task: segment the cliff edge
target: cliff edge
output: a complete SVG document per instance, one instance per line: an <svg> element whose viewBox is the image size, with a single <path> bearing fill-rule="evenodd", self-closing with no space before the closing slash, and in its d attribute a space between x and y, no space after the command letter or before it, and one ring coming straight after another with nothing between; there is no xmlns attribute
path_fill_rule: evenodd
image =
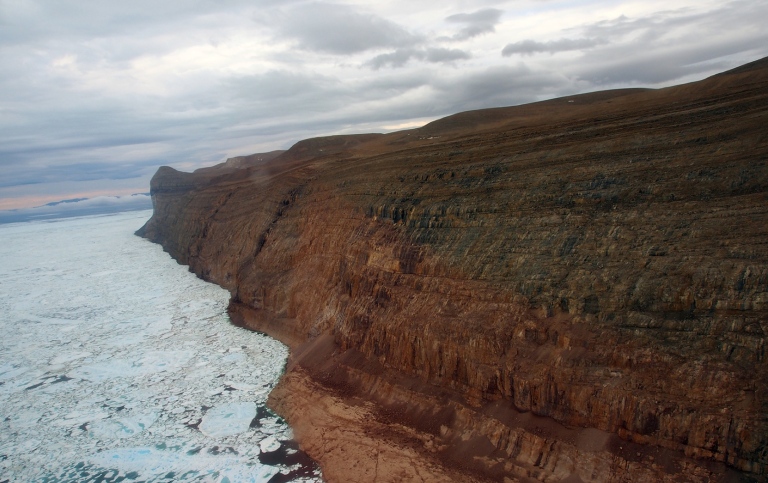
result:
<svg viewBox="0 0 768 483"><path fill-rule="evenodd" d="M160 168L150 184L155 213L138 234L154 241L204 279L219 284L232 292L230 312L235 323L271 334L292 346L291 361L270 403L289 420L302 447L322 465L327 481L760 481L768 478L768 131L768 63L764 60L698 82L659 90L620 90L566 97L528 105L458 114L406 132L306 139L290 149L191 174Z"/></svg>

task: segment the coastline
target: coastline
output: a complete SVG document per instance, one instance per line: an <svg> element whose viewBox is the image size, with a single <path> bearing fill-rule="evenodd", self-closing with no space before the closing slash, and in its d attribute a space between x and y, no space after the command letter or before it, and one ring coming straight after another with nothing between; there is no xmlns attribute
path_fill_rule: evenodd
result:
<svg viewBox="0 0 768 483"><path fill-rule="evenodd" d="M268 397L267 405L288 422L301 449L321 466L326 482L392 482L413 481L442 482L461 481L469 483L479 483L489 480L446 465L446 460L436 457L435 436L385 419L374 404L364 399L352 388L340 381L334 386L329 377L324 385L313 378L307 366L317 368L318 356L332 352L337 347L326 335L313 344L304 343L280 328L286 326L265 321L263 317L254 317L254 312L239 304L231 304L228 310L232 324L269 335L287 345L290 351L287 367Z"/></svg>
<svg viewBox="0 0 768 483"><path fill-rule="evenodd" d="M486 126L482 112L461 113L412 131L381 135L335 136L302 141L270 161L188 174L161 167L150 183L156 213L138 234L156 242L199 277L229 289L232 321L282 340L291 348L291 359L273 403L298 429L297 436L330 478L349 478L352 470L370 472L382 451L353 452L363 434L384 442L394 469L415 458L441 468L432 478L553 481L668 481L757 480L768 472L765 335L768 216L765 201L768 180L764 120L768 107L768 64L757 67L657 91L595 93L498 110Z"/></svg>
<svg viewBox="0 0 768 483"><path fill-rule="evenodd" d="M519 411L507 404L471 404L463 395L387 369L356 351L343 351L328 334L303 342L277 321L235 301L227 308L233 324L268 335L287 345L290 351L285 371L268 398L267 405L288 422L301 449L322 467L324 480L329 483L360 482L396 483L404 481L485 483L499 481L510 483L535 481L576 483L586 481L677 481L674 473L683 468L700 478L713 478L717 481L740 481L739 474L721 464L698 461L679 450L647 446L622 439L615 434L592 428L567 427L550 418Z"/></svg>

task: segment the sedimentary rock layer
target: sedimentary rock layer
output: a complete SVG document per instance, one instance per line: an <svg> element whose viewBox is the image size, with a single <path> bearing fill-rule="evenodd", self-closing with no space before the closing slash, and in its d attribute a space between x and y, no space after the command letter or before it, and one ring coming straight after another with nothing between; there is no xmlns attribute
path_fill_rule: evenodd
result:
<svg viewBox="0 0 768 483"><path fill-rule="evenodd" d="M620 90L581 95L522 106L461 113L413 130L381 135L339 136L301 141L286 152L246 158L192 174L161 167L150 186L156 212L141 232L199 275L232 291L232 319L285 340L294 350L293 361L273 401L295 427L302 445L325 466L329 480L343 481L389 454L389 472L378 472L381 482L406 479L583 481L761 479L768 475L768 364L765 353L768 309L768 64L765 60L699 82L660 90ZM356 409L366 417L312 417L302 402L320 407Z"/></svg>

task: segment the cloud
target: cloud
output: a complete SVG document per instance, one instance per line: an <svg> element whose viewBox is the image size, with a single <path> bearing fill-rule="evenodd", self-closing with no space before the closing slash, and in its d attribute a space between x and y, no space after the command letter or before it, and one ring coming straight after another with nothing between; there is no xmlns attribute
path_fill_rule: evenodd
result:
<svg viewBox="0 0 768 483"><path fill-rule="evenodd" d="M7 45L44 41L51 39L62 40L106 38L132 34L137 40L146 39L147 35L155 35L173 25L180 29L186 26L199 27L201 23L210 23L214 17L223 14L242 16L245 11L294 3L298 0L230 0L189 2L172 0L160 2L153 0L133 0L129 2L83 2L79 0L31 0L18 2L3 2L0 18L0 44Z"/></svg>
<svg viewBox="0 0 768 483"><path fill-rule="evenodd" d="M564 38L556 40L543 42L539 42L532 40L525 40L509 44L504 47L502 51L502 56L507 57L517 54L524 55L530 55L544 52L553 53L578 50L582 50L606 43L604 40L593 38L585 38L571 39Z"/></svg>
<svg viewBox="0 0 768 483"><path fill-rule="evenodd" d="M300 48L307 50L343 55L352 54L378 48L394 48L410 46L421 42L421 37L411 34L404 28L375 14L362 12L352 7L346 5L323 3L312 3L283 11L281 15L268 19L280 35L297 41Z"/></svg>
<svg viewBox="0 0 768 483"><path fill-rule="evenodd" d="M547 63L569 77L583 89L596 90L602 88L630 86L659 86L688 81L729 68L737 57L746 60L759 58L766 49L757 48L759 44L768 45L768 32L756 25L751 19L768 15L768 4L738 0L710 7L690 5L659 11L648 11L643 14L623 15L609 19L570 27L556 32L564 36L554 40L542 41L531 38L507 44L502 51L502 57L528 56L541 65ZM553 54L574 51L571 56L559 56L556 60L548 61L539 54ZM671 1L670 8L678 2Z"/></svg>
<svg viewBox="0 0 768 483"><path fill-rule="evenodd" d="M48 166L35 167L29 165L25 166L13 165L3 170L4 178L0 183L0 188L21 185L28 185L50 183L59 183L69 181L116 180L138 178L152 171L160 160L155 158L143 163L106 163L102 160L79 163L75 162L64 164L59 163Z"/></svg>
<svg viewBox="0 0 768 483"><path fill-rule="evenodd" d="M378 55L365 64L376 70L388 66L395 68L402 67L412 59L424 61L431 63L449 63L461 60L466 60L471 58L471 54L463 50L457 49L435 48L429 48L425 49L399 49L391 53Z"/></svg>
<svg viewBox="0 0 768 483"><path fill-rule="evenodd" d="M380 54L366 63L371 67L376 70L386 66L389 66L395 68L403 66L416 55L421 52L414 49L399 49L393 52L385 54Z"/></svg>
<svg viewBox="0 0 768 483"><path fill-rule="evenodd" d="M767 2L741 0L726 3L669 0L661 13L653 3L592 3L587 11L572 2L474 2L478 10L449 16L444 12L462 12L468 2L368 2L304 0L262 0L97 2L70 0L29 0L3 3L0 15L0 188L0 207L30 206L46 200L110 193L122 194L142 191L159 164L187 171L221 162L228 157L287 148L300 139L328 134L380 131L469 109L516 104L596 89L637 85L656 87L694 80L768 55ZM507 43L507 58L498 55Z"/></svg>
<svg viewBox="0 0 768 483"><path fill-rule="evenodd" d="M331 109L337 103L339 98L351 93L338 78L314 73L295 72L284 69L275 70L244 76L233 77L222 81L221 89L227 96L231 109L236 109L249 118L265 116L271 119L279 119L286 115L295 115L300 112L309 113Z"/></svg>
<svg viewBox="0 0 768 483"><path fill-rule="evenodd" d="M126 196L101 196L93 198L80 198L64 200L30 208L0 211L0 224L22 222L36 220L44 220L80 216L99 215L129 211L148 210L152 208L152 201L148 194L143 193Z"/></svg>
<svg viewBox="0 0 768 483"><path fill-rule="evenodd" d="M443 76L435 81L441 97L453 100L445 106L451 112L492 107L508 106L528 102L548 93L553 93L570 86L569 80L562 76L551 72L533 69L523 63L517 65L489 67L481 71L469 72L462 73L456 76Z"/></svg>
<svg viewBox="0 0 768 483"><path fill-rule="evenodd" d="M497 9L489 8L476 11L473 13L462 13L449 16L445 20L450 23L463 24L464 26L459 32L450 37L450 40L460 41L469 39L487 33L495 32L495 25L499 23L503 11Z"/></svg>
<svg viewBox="0 0 768 483"><path fill-rule="evenodd" d="M608 64L602 56L588 55L583 57L584 66L574 70L580 80L595 86L627 84L657 84L667 82L687 76L728 69L728 62L724 61L727 56L745 51L752 44L751 40L734 40L720 44L703 43L697 46L683 45L661 52L651 52L626 56L631 49L625 46L612 49L602 53L606 55L615 55L618 60Z"/></svg>
<svg viewBox="0 0 768 483"><path fill-rule="evenodd" d="M428 62L437 63L452 62L458 60L466 60L471 58L471 54L465 51L458 49L434 48L428 48L425 53L425 58Z"/></svg>
<svg viewBox="0 0 768 483"><path fill-rule="evenodd" d="M768 15L768 5L745 1L736 1L707 12L686 8L658 12L648 16L632 18L625 16L584 26L583 31L586 36L607 39L607 43L584 53L573 72L582 81L598 86L629 84L660 84L695 75L729 68L728 57L753 51L758 58L756 45L768 45L768 31L752 25L750 18Z"/></svg>

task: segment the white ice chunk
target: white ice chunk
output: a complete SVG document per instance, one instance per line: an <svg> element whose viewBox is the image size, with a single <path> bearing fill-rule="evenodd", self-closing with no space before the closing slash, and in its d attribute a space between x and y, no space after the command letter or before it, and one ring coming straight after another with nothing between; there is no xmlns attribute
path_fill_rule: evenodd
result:
<svg viewBox="0 0 768 483"><path fill-rule="evenodd" d="M248 430L252 421L256 416L257 411L256 404L252 402L233 402L219 405L211 409L205 414L199 427L200 431L207 436L212 437L224 437L242 433Z"/></svg>
<svg viewBox="0 0 768 483"><path fill-rule="evenodd" d="M268 453L276 451L280 448L281 444L275 437L269 436L260 442L259 445L260 448L263 453Z"/></svg>

